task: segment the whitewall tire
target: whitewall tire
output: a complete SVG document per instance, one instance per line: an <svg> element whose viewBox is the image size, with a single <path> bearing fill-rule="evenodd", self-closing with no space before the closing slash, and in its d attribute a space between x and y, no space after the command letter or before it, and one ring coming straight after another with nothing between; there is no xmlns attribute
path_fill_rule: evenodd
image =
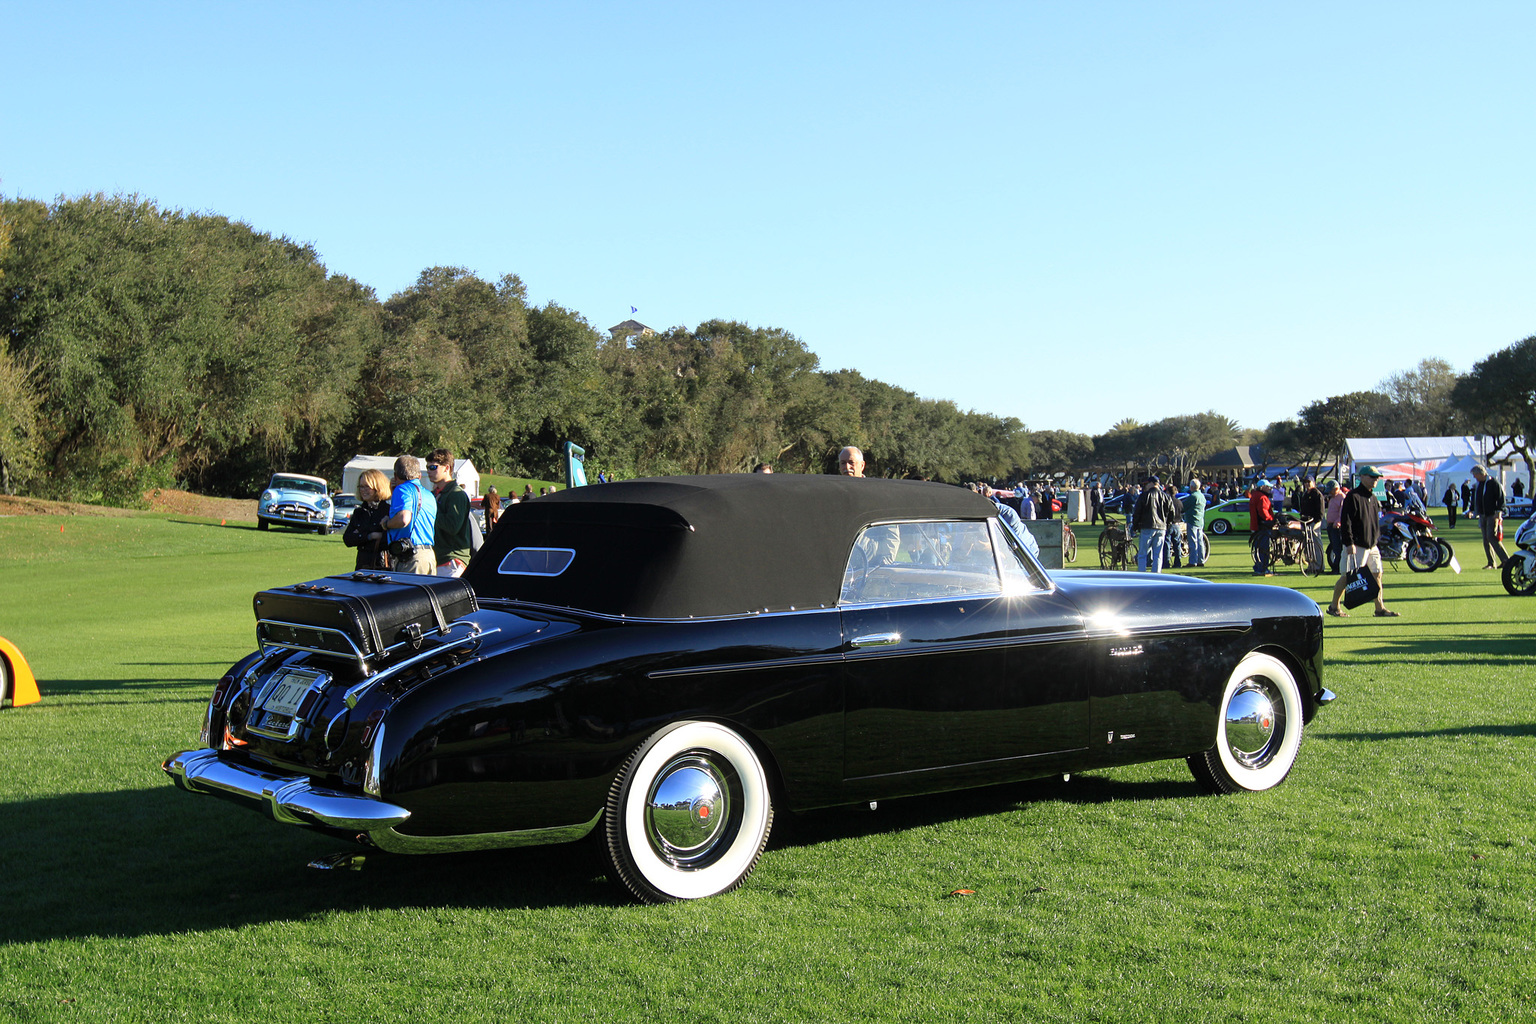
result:
<svg viewBox="0 0 1536 1024"><path fill-rule="evenodd" d="M612 784L604 819L607 860L620 881L642 901L660 903L718 895L738 888L753 870L767 841L774 818L768 777L753 747L737 733L717 723L693 721L675 724L653 734L631 756Z"/></svg>
<svg viewBox="0 0 1536 1024"><path fill-rule="evenodd" d="M1269 790L1284 780L1297 760L1303 729L1304 705L1299 685L1285 664L1268 654L1249 653L1230 675L1218 707L1217 740L1211 749L1187 758L1195 778L1211 792L1226 793Z"/></svg>

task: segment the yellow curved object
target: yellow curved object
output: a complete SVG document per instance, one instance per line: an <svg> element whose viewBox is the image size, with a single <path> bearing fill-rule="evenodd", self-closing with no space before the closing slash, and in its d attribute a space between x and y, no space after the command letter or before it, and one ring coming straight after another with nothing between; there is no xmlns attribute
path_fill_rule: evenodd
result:
<svg viewBox="0 0 1536 1024"><path fill-rule="evenodd" d="M0 654L8 663L11 680L11 701L13 706L19 707L40 701L40 692L35 678L26 660L15 646L4 638L0 636Z"/></svg>

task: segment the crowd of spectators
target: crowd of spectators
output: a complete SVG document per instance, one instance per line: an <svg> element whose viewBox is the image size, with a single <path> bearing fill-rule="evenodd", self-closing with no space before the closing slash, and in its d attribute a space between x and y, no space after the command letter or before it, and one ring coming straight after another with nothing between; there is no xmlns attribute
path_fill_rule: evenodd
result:
<svg viewBox="0 0 1536 1024"><path fill-rule="evenodd" d="M1330 478L1319 483L1313 474L1281 472L1273 479L1231 476L1204 482L1192 476L1183 486L1152 473L1131 484L1106 475L1080 478L1069 475L1014 482L1003 488L980 482L966 485L998 504L1003 521L1037 550L1022 521L1055 519L1065 509L1067 492L1082 492L1091 525L1121 514L1138 542L1137 561L1141 571L1161 572L1164 567L1204 566L1209 554L1204 529L1207 508L1234 499L1247 499L1253 542L1255 575L1271 575L1268 539L1283 512L1295 514L1306 533L1308 558L1314 571L1341 572L1348 544L1341 529L1344 499L1351 492ZM345 533L345 543L357 549L357 566L457 577L480 540L469 497L454 480L454 455L440 448L429 456L424 487L421 461L407 455L396 460L393 482L375 469L363 474L358 483L359 507ZM1473 485L1449 486L1438 501L1446 507L1453 528L1458 513L1483 519L1489 565L1496 567L1506 557L1496 525L1503 512L1503 495L1485 474ZM1425 512L1430 499L1421 480L1385 481L1384 509ZM483 500L485 532L494 527L504 506L535 499L532 483L503 497L491 486ZM866 462L862 450L849 446L838 452L837 474L863 477ZM757 463L752 473L772 474L770 463ZM1518 479L1510 491L1518 499L1525 487ZM539 487L539 497L554 491L554 487Z"/></svg>

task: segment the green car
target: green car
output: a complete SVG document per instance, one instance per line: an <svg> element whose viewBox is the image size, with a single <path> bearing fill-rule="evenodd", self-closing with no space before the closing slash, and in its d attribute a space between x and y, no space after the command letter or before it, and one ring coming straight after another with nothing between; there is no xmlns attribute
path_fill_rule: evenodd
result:
<svg viewBox="0 0 1536 1024"><path fill-rule="evenodd" d="M1224 535L1234 531L1249 531L1251 528L1248 498L1244 497L1222 502L1206 510L1205 519L1205 527L1211 534Z"/></svg>

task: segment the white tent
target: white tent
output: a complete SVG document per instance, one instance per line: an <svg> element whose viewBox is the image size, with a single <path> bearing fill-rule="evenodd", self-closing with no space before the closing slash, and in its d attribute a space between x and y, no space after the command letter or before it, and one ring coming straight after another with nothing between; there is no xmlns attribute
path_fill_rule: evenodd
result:
<svg viewBox="0 0 1536 1024"><path fill-rule="evenodd" d="M359 476L367 469L378 469L388 477L392 477L396 456L376 456L356 455L343 468L341 491L345 493L355 493ZM455 479L471 498L479 497L480 474L469 459L457 461L455 472ZM423 459L423 474L425 477L425 463Z"/></svg>
<svg viewBox="0 0 1536 1024"><path fill-rule="evenodd" d="M374 456L356 455L343 468L341 492L355 495L358 480L362 473L369 469L378 469L388 478L392 477L395 459L393 456Z"/></svg>
<svg viewBox="0 0 1536 1024"><path fill-rule="evenodd" d="M1378 467L1388 480L1413 479L1428 482L1428 474L1445 461L1474 453L1478 450L1476 438L1468 436L1433 437L1348 438L1345 443L1345 455L1351 472L1359 464L1372 464Z"/></svg>
<svg viewBox="0 0 1536 1024"><path fill-rule="evenodd" d="M1428 476L1427 487L1429 498L1429 504L1438 506L1447 486L1454 488L1458 493L1463 482L1470 484L1476 483L1470 471L1477 462L1476 458L1469 454L1445 460L1435 467Z"/></svg>
<svg viewBox="0 0 1536 1024"><path fill-rule="evenodd" d="M469 459L463 459L456 462L455 478L458 483L472 499L480 496L480 474Z"/></svg>

